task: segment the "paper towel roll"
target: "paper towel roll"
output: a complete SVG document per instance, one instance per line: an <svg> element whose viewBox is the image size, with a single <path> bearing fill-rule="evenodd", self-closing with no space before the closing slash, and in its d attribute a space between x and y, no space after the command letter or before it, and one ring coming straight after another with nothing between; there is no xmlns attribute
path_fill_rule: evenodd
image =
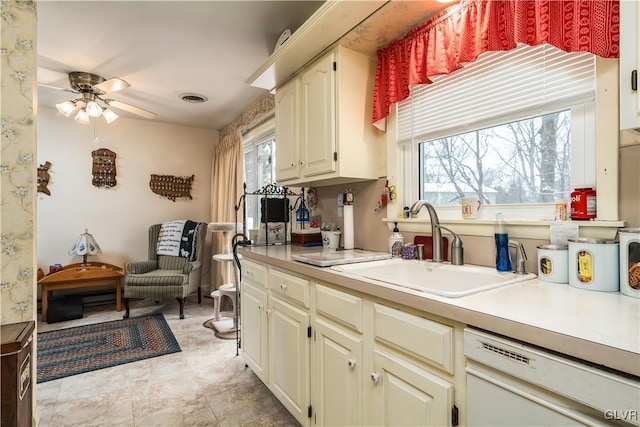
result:
<svg viewBox="0 0 640 427"><path fill-rule="evenodd" d="M353 210L353 205L344 205L343 213L344 221L344 230L343 237L344 249L354 249L354 233Z"/></svg>

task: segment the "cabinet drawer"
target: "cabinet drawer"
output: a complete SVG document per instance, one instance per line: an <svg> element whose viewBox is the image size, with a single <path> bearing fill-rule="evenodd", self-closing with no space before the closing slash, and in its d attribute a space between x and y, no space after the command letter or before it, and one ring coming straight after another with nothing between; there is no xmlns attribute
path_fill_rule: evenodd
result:
<svg viewBox="0 0 640 427"><path fill-rule="evenodd" d="M386 343L432 365L440 368L449 373L453 374L453 360L454 328L443 324L379 304L374 304L374 333L376 340Z"/></svg>
<svg viewBox="0 0 640 427"><path fill-rule="evenodd" d="M292 301L297 302L308 308L310 307L310 296L309 281L305 279L285 273L281 271L270 268L268 276L268 288L274 293L280 296L285 297Z"/></svg>
<svg viewBox="0 0 640 427"><path fill-rule="evenodd" d="M266 271L267 271L265 266L249 260L244 257L241 261L242 271L242 280L250 283L254 285L262 288L266 288Z"/></svg>
<svg viewBox="0 0 640 427"><path fill-rule="evenodd" d="M362 298L318 284L316 287L316 309L318 313L338 321L354 329L359 332L363 333L363 311L362 307L363 303Z"/></svg>

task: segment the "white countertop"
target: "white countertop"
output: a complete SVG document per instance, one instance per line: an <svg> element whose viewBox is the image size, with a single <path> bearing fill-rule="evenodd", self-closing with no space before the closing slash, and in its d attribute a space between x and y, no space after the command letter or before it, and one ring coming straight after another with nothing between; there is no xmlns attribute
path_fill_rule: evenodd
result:
<svg viewBox="0 0 640 427"><path fill-rule="evenodd" d="M640 299L626 296L617 292L598 292L574 288L568 285L549 283L535 279L459 298L449 298L389 285L382 285L349 277L329 268L315 267L292 260L290 256L318 249L287 245L239 248L240 252L249 258L360 292L418 309L436 315L536 345L599 365L640 376Z"/></svg>

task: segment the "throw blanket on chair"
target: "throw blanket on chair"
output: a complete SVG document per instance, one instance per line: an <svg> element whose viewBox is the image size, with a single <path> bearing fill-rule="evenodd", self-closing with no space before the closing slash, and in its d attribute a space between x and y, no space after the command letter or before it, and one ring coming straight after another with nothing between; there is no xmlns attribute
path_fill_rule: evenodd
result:
<svg viewBox="0 0 640 427"><path fill-rule="evenodd" d="M180 256L186 258L190 261L194 261L196 256L196 244L198 223L190 220L178 220L163 223L161 224L156 251L156 255L161 255Z"/></svg>

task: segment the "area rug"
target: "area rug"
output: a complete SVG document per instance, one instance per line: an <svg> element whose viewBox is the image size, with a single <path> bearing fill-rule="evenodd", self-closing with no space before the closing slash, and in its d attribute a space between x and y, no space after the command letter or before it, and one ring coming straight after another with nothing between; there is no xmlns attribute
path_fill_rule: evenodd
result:
<svg viewBox="0 0 640 427"><path fill-rule="evenodd" d="M203 323L203 326L210 329L214 331L215 336L221 339L236 339L239 335L239 330L233 329L233 319L227 318L223 318L222 320L218 321L211 319L208 320Z"/></svg>
<svg viewBox="0 0 640 427"><path fill-rule="evenodd" d="M41 383L57 379L141 360L178 352L181 350L162 313L151 315L51 331L38 333L37 354L37 382Z"/></svg>

